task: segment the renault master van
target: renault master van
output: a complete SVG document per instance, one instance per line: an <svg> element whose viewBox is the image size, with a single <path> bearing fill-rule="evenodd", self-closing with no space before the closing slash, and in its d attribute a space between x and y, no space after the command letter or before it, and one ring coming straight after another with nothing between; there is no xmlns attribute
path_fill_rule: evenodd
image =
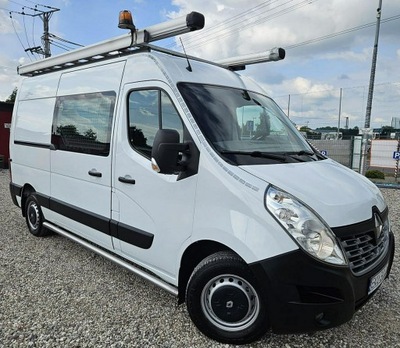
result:
<svg viewBox="0 0 400 348"><path fill-rule="evenodd" d="M220 62L210 62L152 46L151 41L202 28L205 18L196 12L186 17L142 30L131 29L130 33L117 38L20 67L19 72L23 77L14 108L10 138L11 174L10 192L14 203L21 208L30 233L39 237L55 232L73 240L134 272L178 297L179 302L185 302L191 318L201 332L217 341L238 344L252 342L271 330L278 333L308 332L334 327L351 319L357 309L367 302L389 275L394 253L394 239L388 216L388 208L378 188L362 176L322 155L307 142L273 100L254 82L235 71L250 63L282 59L284 55L283 49L268 51L264 56Z"/></svg>

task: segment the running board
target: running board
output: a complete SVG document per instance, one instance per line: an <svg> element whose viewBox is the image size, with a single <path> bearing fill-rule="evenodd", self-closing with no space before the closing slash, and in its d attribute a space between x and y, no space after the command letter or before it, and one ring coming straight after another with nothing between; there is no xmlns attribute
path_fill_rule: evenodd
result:
<svg viewBox="0 0 400 348"><path fill-rule="evenodd" d="M92 244L82 239L77 236L66 231L48 222L44 222L42 226L73 241L96 253L113 262L121 266L135 274L149 281L159 287L165 290L174 296L178 296L178 289L170 284L164 281L159 278L148 273L138 268L116 256L104 250L99 248Z"/></svg>

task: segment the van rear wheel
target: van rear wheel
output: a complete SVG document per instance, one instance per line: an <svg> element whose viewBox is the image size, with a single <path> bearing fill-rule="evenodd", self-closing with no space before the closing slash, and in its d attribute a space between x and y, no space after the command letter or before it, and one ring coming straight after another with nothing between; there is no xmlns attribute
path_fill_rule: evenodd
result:
<svg viewBox="0 0 400 348"><path fill-rule="evenodd" d="M186 303L190 317L200 331L209 337L223 343L242 344L253 342L265 334L269 327L265 303L253 275L245 262L234 253L225 251L213 254L203 260L194 270L188 283L186 295Z"/></svg>
<svg viewBox="0 0 400 348"><path fill-rule="evenodd" d="M31 194L26 200L25 205L25 216L27 225L30 233L37 237L42 237L48 235L49 231L43 227L43 222L44 220L42 211L40 206L35 196Z"/></svg>

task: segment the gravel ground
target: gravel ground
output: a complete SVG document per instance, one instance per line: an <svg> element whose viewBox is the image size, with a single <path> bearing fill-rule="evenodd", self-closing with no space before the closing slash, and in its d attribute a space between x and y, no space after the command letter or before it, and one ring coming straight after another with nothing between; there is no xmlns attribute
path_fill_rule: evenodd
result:
<svg viewBox="0 0 400 348"><path fill-rule="evenodd" d="M8 188L9 178L8 171L0 169L0 347L231 347L211 340L199 333L190 320L185 305L178 306L175 298L127 271L61 236L55 235L44 238L37 238L29 234L19 210L11 201ZM269 335L247 347L338 347L400 347L400 296L399 253L397 250L391 276L384 283L370 302L359 311L350 322L336 328L312 334L292 335ZM399 239L400 227L400 190L382 189L389 206L393 230Z"/></svg>

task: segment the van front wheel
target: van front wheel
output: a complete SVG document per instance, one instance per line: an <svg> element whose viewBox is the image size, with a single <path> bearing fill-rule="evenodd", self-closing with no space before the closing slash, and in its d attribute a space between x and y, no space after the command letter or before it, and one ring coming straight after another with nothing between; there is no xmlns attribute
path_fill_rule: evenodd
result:
<svg viewBox="0 0 400 348"><path fill-rule="evenodd" d="M31 195L26 199L25 206L25 216L27 225L30 233L37 237L45 236L49 234L49 231L43 227L43 220L44 220L42 211L40 206L35 196Z"/></svg>
<svg viewBox="0 0 400 348"><path fill-rule="evenodd" d="M191 276L187 287L186 302L190 317L200 331L209 337L223 343L242 344L253 342L265 334L269 326L264 300L258 289L253 275L244 261L234 253L225 251L213 254L206 258L196 267Z"/></svg>

